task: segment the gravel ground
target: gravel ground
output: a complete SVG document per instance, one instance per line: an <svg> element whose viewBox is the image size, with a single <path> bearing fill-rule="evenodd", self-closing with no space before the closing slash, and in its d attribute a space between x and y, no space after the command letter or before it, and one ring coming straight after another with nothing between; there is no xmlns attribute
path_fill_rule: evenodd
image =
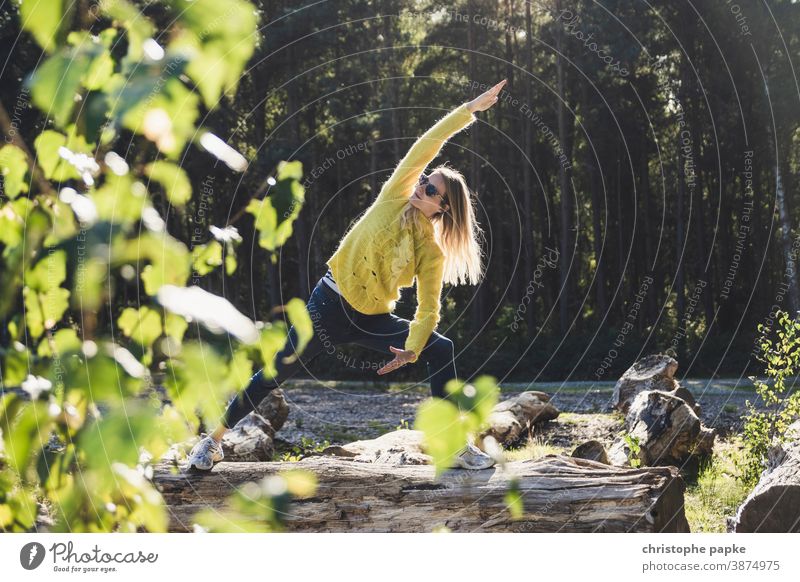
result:
<svg viewBox="0 0 800 582"><path fill-rule="evenodd" d="M290 408L289 419L275 437L288 443L299 444L303 438L320 443L327 440L332 444L343 444L361 439L374 438L405 423L412 426L417 405L429 395L427 386L408 384L375 384L351 382L321 382L313 380L292 380L282 386ZM551 396L551 402L562 411L562 419L548 423L542 429L547 441L554 445L568 447L592 438L607 442L622 427L620 416L612 414L611 401L614 383L574 383L563 384L503 385L502 400L526 389L543 391ZM745 400L756 401L755 392L729 381L684 380L680 383L692 391L701 407L703 424L717 429L720 436L741 431Z"/></svg>

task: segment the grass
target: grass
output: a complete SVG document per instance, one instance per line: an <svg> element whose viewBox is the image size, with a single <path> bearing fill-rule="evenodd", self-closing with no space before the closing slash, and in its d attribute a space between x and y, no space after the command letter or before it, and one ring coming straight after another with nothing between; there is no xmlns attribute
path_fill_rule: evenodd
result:
<svg viewBox="0 0 800 582"><path fill-rule="evenodd" d="M506 459L509 461L532 460L538 459L550 454L558 454L567 453L566 449L549 444L542 435L534 435L524 446L514 449L506 449L505 452Z"/></svg>
<svg viewBox="0 0 800 582"><path fill-rule="evenodd" d="M727 531L726 518L733 515L751 490L737 478L741 474L736 463L741 462L743 455L741 437L737 435L729 439L717 441L711 461L701 466L696 482L687 485L685 496L685 513L692 532L700 532L723 533Z"/></svg>

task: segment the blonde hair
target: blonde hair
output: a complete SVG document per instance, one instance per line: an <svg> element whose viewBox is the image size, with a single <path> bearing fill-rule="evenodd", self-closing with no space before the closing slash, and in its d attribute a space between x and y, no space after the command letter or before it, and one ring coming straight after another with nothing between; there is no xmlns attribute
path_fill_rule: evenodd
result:
<svg viewBox="0 0 800 582"><path fill-rule="evenodd" d="M480 244L483 235L483 231L477 221L474 197L467 185L464 176L457 170L444 164L433 169L430 173L438 173L443 177L445 185L445 195L449 209L432 216L436 240L445 255L443 282L451 285L470 284L474 285L480 282L484 272L483 256ZM411 221L427 220L418 209L409 204L401 216L401 225L405 228L410 226Z"/></svg>

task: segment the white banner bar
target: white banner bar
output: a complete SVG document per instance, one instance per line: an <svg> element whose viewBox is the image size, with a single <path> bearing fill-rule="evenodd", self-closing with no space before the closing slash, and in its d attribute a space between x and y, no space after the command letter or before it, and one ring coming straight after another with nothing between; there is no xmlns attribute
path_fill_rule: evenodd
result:
<svg viewBox="0 0 800 582"><path fill-rule="evenodd" d="M495 581L509 575L522 580L564 580L564 576L585 576L587 580L672 580L679 574L682 580L799 580L797 537L790 534L467 534L442 533L420 534L292 534L7 534L0 537L0 580L6 581L82 579L88 577L107 580L140 582L154 576L176 582L184 580L339 580L379 582L406 582L410 580Z"/></svg>

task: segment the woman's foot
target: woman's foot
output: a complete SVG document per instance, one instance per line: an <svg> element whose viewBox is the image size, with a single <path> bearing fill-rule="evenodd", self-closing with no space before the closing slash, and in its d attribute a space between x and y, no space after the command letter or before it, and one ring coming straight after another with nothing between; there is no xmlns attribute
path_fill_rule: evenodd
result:
<svg viewBox="0 0 800 582"><path fill-rule="evenodd" d="M211 469L215 463L224 459L223 449L221 443L216 441L212 436L206 436L203 434L201 439L193 448L188 458L188 469L193 468L206 471Z"/></svg>
<svg viewBox="0 0 800 582"><path fill-rule="evenodd" d="M495 460L472 443L468 443L466 447L456 456L454 463L455 467L471 470L481 470L489 468L495 465Z"/></svg>

